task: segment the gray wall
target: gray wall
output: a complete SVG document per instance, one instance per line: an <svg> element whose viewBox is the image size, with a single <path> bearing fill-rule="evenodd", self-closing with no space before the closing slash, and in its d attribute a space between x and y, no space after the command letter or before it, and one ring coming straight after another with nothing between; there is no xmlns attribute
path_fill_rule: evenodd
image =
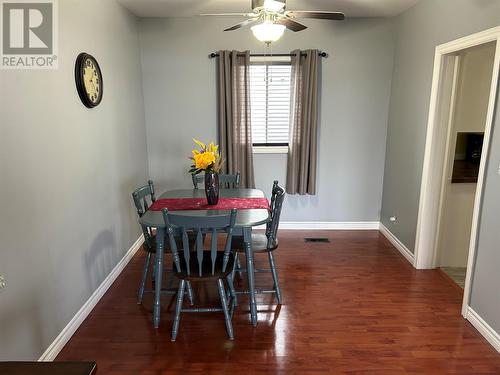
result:
<svg viewBox="0 0 500 375"><path fill-rule="evenodd" d="M289 31L274 47L274 52L288 52L297 48L317 48L330 52L330 57L323 60L323 76L318 185L318 195L313 197L287 197L282 217L284 221L379 221L381 202L388 106L393 62L393 20L371 19L361 19L337 23L308 20L309 30L292 35ZM264 52L264 45L256 41L248 29L222 33L223 28L239 20L199 18L173 18L169 19L141 19L141 50L149 158L150 175L158 182L159 190L190 186L190 178L187 172L189 162L187 158L192 147L192 137L208 140L216 139L216 88L215 73L216 61L206 58L211 51L222 49L249 49L253 52ZM256 186L269 192L273 179L278 178L284 184L286 169L286 155L255 155Z"/></svg>
<svg viewBox="0 0 500 375"><path fill-rule="evenodd" d="M497 98L496 111L490 148L489 160L487 165L480 219L480 226L472 285L470 306L498 333L500 332L500 278L499 274L500 256L500 235L498 223L500 208L500 177L498 173L500 162L500 94Z"/></svg>
<svg viewBox="0 0 500 375"><path fill-rule="evenodd" d="M71 319L138 237L140 233L131 201L130 191L147 179L147 155L137 27L137 20L113 2L94 0L59 0L60 22L59 70L51 71L0 71L0 184L2 203L0 218L0 273L6 275L7 287L0 292L0 360L36 360ZM104 79L104 97L101 105L90 111L82 105L75 89L73 68L76 56L81 50L93 54L100 64Z"/></svg>
<svg viewBox="0 0 500 375"><path fill-rule="evenodd" d="M396 18L396 27L395 32L396 40L394 66L388 128L381 220L413 253L414 247L427 123L435 46L500 24L500 0L423 0L414 7ZM397 223L393 224L388 219L393 215L398 217Z"/></svg>

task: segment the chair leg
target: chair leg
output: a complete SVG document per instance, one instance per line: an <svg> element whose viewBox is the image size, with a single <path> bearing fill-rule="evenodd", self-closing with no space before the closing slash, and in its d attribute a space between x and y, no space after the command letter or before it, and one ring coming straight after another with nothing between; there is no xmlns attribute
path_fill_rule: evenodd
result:
<svg viewBox="0 0 500 375"><path fill-rule="evenodd" d="M151 280L152 284L150 285L152 285L152 289L154 290L156 285L155 278L156 280L156 267L153 266L152 271L152 275Z"/></svg>
<svg viewBox="0 0 500 375"><path fill-rule="evenodd" d="M234 282L237 266L237 260L238 254L236 253L234 257L233 266L232 272L231 272L230 276L234 284Z"/></svg>
<svg viewBox="0 0 500 375"><path fill-rule="evenodd" d="M229 339L233 340L234 338L233 332L232 325L229 312L228 309L228 305L225 293L225 289L224 284L222 279L218 279L218 286L219 294L225 319L226 328L229 338Z"/></svg>
<svg viewBox="0 0 500 375"><path fill-rule="evenodd" d="M180 315L182 307L184 293L185 285L186 284L185 280L180 280L179 287L177 295L176 309L173 324L171 336L171 342L175 341L177 336L179 327L180 319Z"/></svg>
<svg viewBox="0 0 500 375"><path fill-rule="evenodd" d="M239 253L236 253L236 257L235 255L236 261L236 267L238 271L238 275L241 281L243 278L243 272L241 270L242 268L239 257Z"/></svg>
<svg viewBox="0 0 500 375"><path fill-rule="evenodd" d="M234 276L234 269L233 271L229 276L228 274L227 280L229 287L230 294L231 300L231 306L236 306L238 305L236 292L234 286L233 280Z"/></svg>
<svg viewBox="0 0 500 375"><path fill-rule="evenodd" d="M234 280L236 271L237 261L237 255L235 255L233 265L233 269L230 275L228 275L228 282L231 294L232 300L232 305L233 307L238 306L237 296L236 291L234 287Z"/></svg>
<svg viewBox="0 0 500 375"><path fill-rule="evenodd" d="M186 284L187 293L188 297L189 303L191 306L194 305L193 294L191 283L192 282L187 281Z"/></svg>
<svg viewBox="0 0 500 375"><path fill-rule="evenodd" d="M275 264L273 255L271 251L269 251L268 254L269 262L271 269L274 284L274 288L278 304L281 305L282 301L281 291L280 289L278 275L277 270Z"/></svg>
<svg viewBox="0 0 500 375"><path fill-rule="evenodd" d="M137 304L142 304L143 297L146 283L148 274L148 272L151 260L151 254L152 253L148 252L146 258L144 266L142 278L138 294Z"/></svg>

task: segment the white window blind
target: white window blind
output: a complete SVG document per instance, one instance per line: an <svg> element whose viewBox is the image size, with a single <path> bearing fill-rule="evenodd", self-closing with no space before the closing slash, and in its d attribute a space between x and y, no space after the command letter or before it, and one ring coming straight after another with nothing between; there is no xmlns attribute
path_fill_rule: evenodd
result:
<svg viewBox="0 0 500 375"><path fill-rule="evenodd" d="M254 62L250 67L250 89L251 111L252 139L254 145L260 146L287 145L289 137L290 101L290 90L291 68L290 63L282 62Z"/></svg>

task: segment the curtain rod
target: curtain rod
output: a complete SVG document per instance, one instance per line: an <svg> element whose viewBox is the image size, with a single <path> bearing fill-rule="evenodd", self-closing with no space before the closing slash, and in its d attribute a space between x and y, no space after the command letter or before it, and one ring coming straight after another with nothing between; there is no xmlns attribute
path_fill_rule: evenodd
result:
<svg viewBox="0 0 500 375"><path fill-rule="evenodd" d="M293 55L289 53L288 54L284 54L280 53L282 54L250 54L250 57L270 57L274 56L279 57L288 57ZM323 51L321 51L317 54L321 57L327 58L329 54ZM214 52L208 55L209 58L214 58L219 56L219 53ZM301 56L305 56L307 54L303 53L302 52Z"/></svg>

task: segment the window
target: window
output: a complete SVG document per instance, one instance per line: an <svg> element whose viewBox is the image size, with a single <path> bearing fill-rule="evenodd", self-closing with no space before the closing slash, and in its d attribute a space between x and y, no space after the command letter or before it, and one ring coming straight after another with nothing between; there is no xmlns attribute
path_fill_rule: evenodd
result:
<svg viewBox="0 0 500 375"><path fill-rule="evenodd" d="M289 61L267 61L263 62L257 61L253 61L250 67L250 89L251 111L252 139L254 146L288 146L289 132L290 108L290 92L291 66Z"/></svg>

